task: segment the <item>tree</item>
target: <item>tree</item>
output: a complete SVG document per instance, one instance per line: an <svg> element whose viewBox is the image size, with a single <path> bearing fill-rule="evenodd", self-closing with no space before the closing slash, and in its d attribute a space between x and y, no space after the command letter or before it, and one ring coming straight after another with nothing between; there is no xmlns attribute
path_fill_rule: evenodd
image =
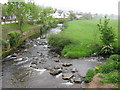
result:
<svg viewBox="0 0 120 90"><path fill-rule="evenodd" d="M70 20L72 20L76 19L76 14L72 12L74 11L69 11L70 15L69 16Z"/></svg>
<svg viewBox="0 0 120 90"><path fill-rule="evenodd" d="M9 11L8 9L9 12L8 13L13 15L17 17L15 18L17 18L20 31L23 32L22 29L22 28L24 24L28 19L28 8L26 3L24 2L8 2Z"/></svg>
<svg viewBox="0 0 120 90"><path fill-rule="evenodd" d="M54 13L53 9L49 7L45 8L43 8L41 13L40 16L41 23L46 26L48 26L49 23L52 23L53 17L52 18L51 14Z"/></svg>
<svg viewBox="0 0 120 90"><path fill-rule="evenodd" d="M109 27L109 23L110 19L109 19L105 16L103 24L102 23L101 18L99 24L97 25L99 28L99 30L101 34L101 39L103 43L103 46L102 51L107 54L110 53L114 52L111 50L113 50L112 43L114 42L115 38L115 34L113 33L113 29L110 25Z"/></svg>
<svg viewBox="0 0 120 90"><path fill-rule="evenodd" d="M88 20L91 19L92 19L92 14L90 13L86 13L83 17L83 18Z"/></svg>
<svg viewBox="0 0 120 90"><path fill-rule="evenodd" d="M27 3L29 10L28 14L29 12L29 20L30 20L32 24L34 24L34 20L38 20L39 18L39 14L41 10L41 7L34 4L36 3L33 2L28 2L28 5Z"/></svg>

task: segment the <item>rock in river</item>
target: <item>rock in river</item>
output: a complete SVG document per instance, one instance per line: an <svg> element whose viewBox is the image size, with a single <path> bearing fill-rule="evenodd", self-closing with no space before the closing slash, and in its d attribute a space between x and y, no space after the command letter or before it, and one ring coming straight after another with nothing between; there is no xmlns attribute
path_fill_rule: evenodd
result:
<svg viewBox="0 0 120 90"><path fill-rule="evenodd" d="M32 64L36 64L37 66L37 60L34 60L30 63Z"/></svg>
<svg viewBox="0 0 120 90"><path fill-rule="evenodd" d="M56 62L59 62L59 60L57 59L53 60Z"/></svg>
<svg viewBox="0 0 120 90"><path fill-rule="evenodd" d="M75 83L81 83L82 81L83 80L79 77L76 77L74 80Z"/></svg>
<svg viewBox="0 0 120 90"><path fill-rule="evenodd" d="M66 80L70 80L74 75L71 73L66 73L62 75L62 79Z"/></svg>
<svg viewBox="0 0 120 90"><path fill-rule="evenodd" d="M36 64L31 64L31 66L29 67L36 68L37 68Z"/></svg>
<svg viewBox="0 0 120 90"><path fill-rule="evenodd" d="M74 73L78 71L77 70L76 68L72 68L71 71L72 72Z"/></svg>
<svg viewBox="0 0 120 90"><path fill-rule="evenodd" d="M68 66L72 66L72 64L70 63L64 63L63 66L68 67Z"/></svg>
<svg viewBox="0 0 120 90"><path fill-rule="evenodd" d="M17 57L17 54L15 53L10 57Z"/></svg>
<svg viewBox="0 0 120 90"><path fill-rule="evenodd" d="M50 72L50 74L54 76L60 74L62 71L60 69L56 70L57 69L52 69Z"/></svg>
<svg viewBox="0 0 120 90"><path fill-rule="evenodd" d="M29 49L25 49L24 52L27 52L28 50Z"/></svg>

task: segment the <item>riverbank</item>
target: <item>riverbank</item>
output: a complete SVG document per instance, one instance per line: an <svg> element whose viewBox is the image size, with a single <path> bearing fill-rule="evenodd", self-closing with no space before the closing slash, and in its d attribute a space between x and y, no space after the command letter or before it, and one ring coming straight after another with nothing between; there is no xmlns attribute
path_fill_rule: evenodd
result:
<svg viewBox="0 0 120 90"><path fill-rule="evenodd" d="M51 46L50 48L46 39L42 39L39 37L37 38L29 39L25 40L25 43L18 49L12 54L11 54L4 59L3 64L3 88L83 88L84 86L84 79L86 75L87 70L91 68L91 69L103 63L104 61L105 60L101 57L79 58L81 59L67 59L60 57L55 53L50 51ZM51 33L58 33L58 32L60 28L49 29L53 32Z"/></svg>
<svg viewBox="0 0 120 90"><path fill-rule="evenodd" d="M60 45L64 47L62 49L61 51L61 55L68 58L76 58L83 57L96 56L100 54L101 54L102 45L102 41L100 39L101 34L100 33L98 28L97 25L99 22L98 18L97 20L82 20L70 21L66 23L65 27L60 34L56 35L54 39L54 35L53 37L52 35L49 41L51 41L50 44L58 48ZM113 43L112 44L114 49L114 53L118 53L119 49L120 51L118 44L118 25L117 20L110 20L110 24L109 25L113 27L113 32L114 32L116 37L116 41ZM64 40L64 45L60 44L63 43L62 40L63 42ZM70 42L70 44L67 43ZM53 43L54 42L56 43Z"/></svg>

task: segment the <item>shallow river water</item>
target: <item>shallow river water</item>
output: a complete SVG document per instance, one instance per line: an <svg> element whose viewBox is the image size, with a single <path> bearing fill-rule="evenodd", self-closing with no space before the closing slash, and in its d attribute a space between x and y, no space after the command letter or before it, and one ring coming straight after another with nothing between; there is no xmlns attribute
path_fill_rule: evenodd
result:
<svg viewBox="0 0 120 90"><path fill-rule="evenodd" d="M42 39L39 37L37 38L31 39L27 39L23 45L13 53L5 58L4 59L2 65L2 88L84 88L85 86L84 82L84 78L88 69L91 69L99 65L104 61L102 57L91 57L76 59L66 59L61 57L53 52L50 52L50 47L47 42L47 39ZM50 29L50 31L48 34L61 32L61 29L62 25L60 23L57 28ZM66 80L63 79L63 74L70 73L73 75L72 76L70 79ZM50 73L52 69L57 70L61 70L61 72L56 75L51 75ZM80 82L74 82L76 77L81 79ZM62 64L72 64L69 66L65 66ZM76 69L76 72L72 72L72 69Z"/></svg>

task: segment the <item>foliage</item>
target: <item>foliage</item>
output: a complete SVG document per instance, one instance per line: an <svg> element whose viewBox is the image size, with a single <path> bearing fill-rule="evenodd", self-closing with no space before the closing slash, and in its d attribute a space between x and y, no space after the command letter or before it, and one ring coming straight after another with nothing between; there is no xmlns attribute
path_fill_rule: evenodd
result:
<svg viewBox="0 0 120 90"><path fill-rule="evenodd" d="M81 19L89 20L92 19L92 14L90 13L86 13L86 15L85 13Z"/></svg>
<svg viewBox="0 0 120 90"><path fill-rule="evenodd" d="M6 41L4 39L0 38L0 45L6 46L4 45L6 45Z"/></svg>
<svg viewBox="0 0 120 90"><path fill-rule="evenodd" d="M28 14L28 8L26 3L24 2L8 2L8 13L13 15L16 16L16 17L18 21L20 31L23 32L22 29L22 27L24 24L28 19L27 12Z"/></svg>
<svg viewBox="0 0 120 90"><path fill-rule="evenodd" d="M74 12L70 11L69 10L70 16L69 14L69 19L72 20L76 19L76 14Z"/></svg>
<svg viewBox="0 0 120 90"><path fill-rule="evenodd" d="M87 83L91 81L93 77L96 73L96 71L91 69L89 69L86 74L85 81Z"/></svg>
<svg viewBox="0 0 120 90"><path fill-rule="evenodd" d="M48 37L48 41L49 45L50 45L56 48L56 51L60 51L67 45L71 44L73 42L72 39L67 36L64 35L64 36L61 34L52 34Z"/></svg>
<svg viewBox="0 0 120 90"><path fill-rule="evenodd" d="M95 70L88 70L86 74L85 80L86 82L90 82L94 74L95 75L97 73L101 73L98 77L102 78L104 79L99 82L106 83L119 83L120 82L119 73L118 73L120 69L119 66L120 68L120 61L119 63L120 57L120 55L112 55L106 60L107 61L100 66L99 67L95 67Z"/></svg>
<svg viewBox="0 0 120 90"><path fill-rule="evenodd" d="M8 8L9 7L5 4L0 6L2 6L2 16L8 16L7 10Z"/></svg>
<svg viewBox="0 0 120 90"><path fill-rule="evenodd" d="M62 54L64 57L73 58L83 57L90 56L92 51L91 50L90 48L83 45L76 45L76 42L74 45L73 43L70 45L65 46L63 50L62 49Z"/></svg>
<svg viewBox="0 0 120 90"><path fill-rule="evenodd" d="M111 54L110 58L108 58L106 62L100 66L100 72L103 73L108 73L115 70L119 70L120 63L118 62L120 59L120 58L117 57L119 56L120 57L119 55L112 55Z"/></svg>
<svg viewBox="0 0 120 90"><path fill-rule="evenodd" d="M104 79L99 82L106 83L120 83L119 75L118 71L112 71L112 72L105 74L97 76L102 78Z"/></svg>
<svg viewBox="0 0 120 90"><path fill-rule="evenodd" d="M32 25L33 24L35 23L34 20L38 20L40 18L39 14L41 11L41 7L37 5L36 6L34 2L32 3L33 2L28 2L27 5L29 9L28 8L29 12L28 11L29 15L29 19Z"/></svg>
<svg viewBox="0 0 120 90"><path fill-rule="evenodd" d="M19 32L10 32L8 33L10 44L10 46L13 47L18 44L20 37L21 33Z"/></svg>
<svg viewBox="0 0 120 90"><path fill-rule="evenodd" d="M102 42L104 45L102 49L102 52L106 54L112 53L113 49L112 43L113 43L115 39L115 35L113 31L113 28L111 26L107 26L109 25L110 18L109 20L105 15L104 23L102 25L101 18L99 24L96 25L99 27L99 30L101 34L101 38Z"/></svg>
<svg viewBox="0 0 120 90"><path fill-rule="evenodd" d="M67 28L64 28L61 32L61 33L63 36L66 35L69 37L71 37L76 43L73 44L73 43L70 45L65 46L62 51L62 55L66 57L75 58L83 57L87 56L96 55L100 54L102 46L103 46L102 42L100 40L100 32L96 29L97 27L97 25L96 25L99 20L75 20L77 21L72 21L66 22L67 26ZM111 20L111 22L109 24L113 26L116 36L118 32L117 27L118 29L117 24L117 20ZM113 43L115 48L116 46L116 50L117 48L118 47L116 43L115 45L113 41L112 45ZM97 35L95 36L94 36L96 31ZM115 43L117 42L116 40Z"/></svg>
<svg viewBox="0 0 120 90"><path fill-rule="evenodd" d="M62 25L62 30L66 29L68 26L67 22L64 22L63 27Z"/></svg>

